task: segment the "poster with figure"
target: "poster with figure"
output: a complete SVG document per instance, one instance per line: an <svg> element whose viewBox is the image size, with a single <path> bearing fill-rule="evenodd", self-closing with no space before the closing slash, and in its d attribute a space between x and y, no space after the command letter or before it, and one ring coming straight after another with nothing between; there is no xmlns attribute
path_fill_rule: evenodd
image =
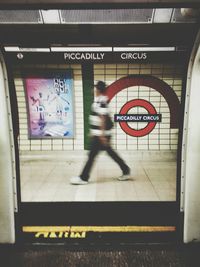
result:
<svg viewBox="0 0 200 267"><path fill-rule="evenodd" d="M43 72L37 75L31 75L25 78L25 88L26 92L28 109L29 119L28 123L29 125L29 138L73 138L74 134L73 90L73 85L72 72L70 69L65 71L51 71L47 73Z"/></svg>

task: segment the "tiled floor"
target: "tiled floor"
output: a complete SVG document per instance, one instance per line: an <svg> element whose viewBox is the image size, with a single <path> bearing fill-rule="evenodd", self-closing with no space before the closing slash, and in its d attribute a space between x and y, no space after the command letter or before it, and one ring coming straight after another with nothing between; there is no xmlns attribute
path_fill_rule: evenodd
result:
<svg viewBox="0 0 200 267"><path fill-rule="evenodd" d="M175 201L176 197L176 162L175 153L169 152L152 152L148 153L144 152L128 152L122 151L118 152L125 160L131 168L132 172L130 181L119 181L115 178L120 176L121 172L118 166L103 152L97 157L91 176L89 184L82 186L71 185L69 182L70 177L74 176L79 174L87 157L87 152L79 151L71 151L69 152L30 152L21 154L20 158L21 180L21 187L22 201L42 201L46 202L67 201Z"/></svg>

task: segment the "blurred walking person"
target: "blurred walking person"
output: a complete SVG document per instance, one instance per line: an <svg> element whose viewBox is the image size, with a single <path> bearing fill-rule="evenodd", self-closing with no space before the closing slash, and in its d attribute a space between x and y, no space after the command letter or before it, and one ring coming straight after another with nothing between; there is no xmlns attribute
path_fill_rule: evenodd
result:
<svg viewBox="0 0 200 267"><path fill-rule="evenodd" d="M124 161L112 148L110 144L111 136L111 127L108 122L109 117L108 102L108 98L105 94L106 90L106 84L102 81L98 81L95 87L95 96L94 101L91 107L90 121L90 138L91 136L90 145L90 149L87 161L80 175L75 177L71 177L70 183L76 185L83 185L87 184L90 176L90 172L92 168L95 158L101 150L105 150L108 154L119 166L123 174L117 180L124 181L130 179L130 169ZM103 167L102 172L103 174Z"/></svg>

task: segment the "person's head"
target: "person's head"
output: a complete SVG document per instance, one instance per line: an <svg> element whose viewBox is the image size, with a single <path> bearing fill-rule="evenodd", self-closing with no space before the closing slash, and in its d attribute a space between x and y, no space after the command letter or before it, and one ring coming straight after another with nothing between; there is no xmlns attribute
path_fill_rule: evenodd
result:
<svg viewBox="0 0 200 267"><path fill-rule="evenodd" d="M96 90L97 94L104 94L106 91L106 86L105 82L101 81L98 81L95 85Z"/></svg>

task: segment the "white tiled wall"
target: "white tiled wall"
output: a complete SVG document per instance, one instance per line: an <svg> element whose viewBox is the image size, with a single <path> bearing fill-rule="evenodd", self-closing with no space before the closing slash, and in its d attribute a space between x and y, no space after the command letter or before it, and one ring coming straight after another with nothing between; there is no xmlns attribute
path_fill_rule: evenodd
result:
<svg viewBox="0 0 200 267"><path fill-rule="evenodd" d="M113 130L113 137L112 141L115 149L120 150L176 150L178 141L178 129L170 129L170 115L168 105L162 95L153 89L145 86L137 86L135 87L130 87L118 93L112 100L110 104L110 109L113 115L117 113L126 102L135 98L141 98L151 102L155 107L158 113L162 113L162 122L157 124L153 131L148 136L140 137L139 138L126 135L121 128L117 122ZM72 65L28 65L27 68L64 69L72 69L74 77L74 97L75 119L75 138L69 139L62 138L58 139L50 139L30 140L28 137L27 110L25 98L25 90L19 69L15 71L15 84L17 95L19 114L20 131L19 140L19 145L20 151L56 151L79 150L84 150L83 100L82 81L82 76L81 65L77 64ZM94 80L104 80L108 86L109 85L118 79L131 74L149 74L163 80L174 89L180 101L181 100L182 80L182 71L181 66L178 65L162 64L98 64L94 66ZM145 124L132 123L130 126L136 129L144 128ZM130 110L131 113L138 112L145 113L146 111L141 108L137 108Z"/></svg>
<svg viewBox="0 0 200 267"><path fill-rule="evenodd" d="M56 139L48 139L30 140L28 137L28 127L27 110L25 98L25 90L22 77L20 70L16 70L14 74L16 79L14 79L17 96L19 112L20 135L19 136L19 147L20 151L52 151L75 150L80 150L84 149L83 120L83 108L82 93L83 95L82 86L82 76L81 65L74 64L72 65L29 65L25 68L35 69L39 68L40 69L44 68L45 69L63 69L61 70L69 69L73 69L74 87L74 94L75 126L75 138L69 139L64 138Z"/></svg>
<svg viewBox="0 0 200 267"><path fill-rule="evenodd" d="M113 130L113 137L112 142L115 149L132 150L176 150L178 142L178 129L170 129L170 117L169 108L167 103L162 95L154 89L143 86L133 86L135 87L130 87L119 92L110 102L110 110L112 115L119 113L120 109L126 102L136 98L144 99L152 103L156 109L158 113L162 114L162 122L157 124L153 131L149 135L142 137L133 137L128 135L123 131L118 123L115 123L115 126ZM182 69L180 65L160 64L103 64L94 66L94 80L104 80L108 85L121 78L131 74L146 74L154 76L164 81L173 88L179 99L181 102L182 80ZM143 123L129 123L130 127L137 129L143 128L147 125ZM146 110L142 108L134 108L129 111L129 113L146 113Z"/></svg>

